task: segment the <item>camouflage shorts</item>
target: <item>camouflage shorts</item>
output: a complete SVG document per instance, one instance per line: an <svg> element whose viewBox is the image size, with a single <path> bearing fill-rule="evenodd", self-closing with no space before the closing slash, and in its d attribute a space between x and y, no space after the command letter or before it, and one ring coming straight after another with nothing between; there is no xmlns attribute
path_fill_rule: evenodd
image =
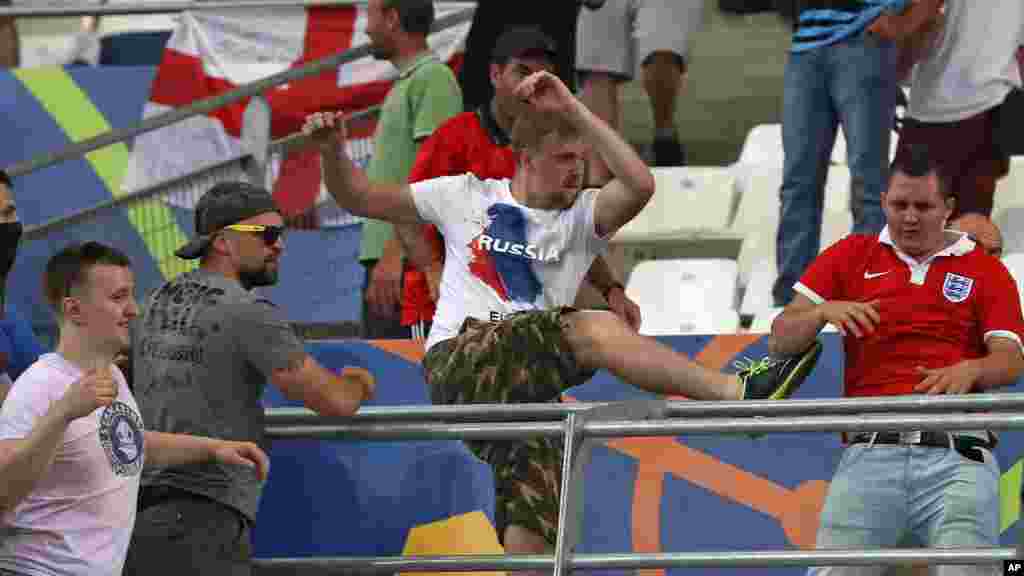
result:
<svg viewBox="0 0 1024 576"><path fill-rule="evenodd" d="M562 331L562 315L573 309L522 312L509 315L502 322L486 322L470 318L463 325L458 336L433 346L422 360L433 402L439 404L558 402L562 391L585 382L594 375L594 370L583 370L578 366ZM561 475L562 441L557 438L532 438L518 441L466 441L467 448L494 468L497 500L496 513L499 538L507 525L518 525L536 532L553 545L557 527L558 501Z"/></svg>

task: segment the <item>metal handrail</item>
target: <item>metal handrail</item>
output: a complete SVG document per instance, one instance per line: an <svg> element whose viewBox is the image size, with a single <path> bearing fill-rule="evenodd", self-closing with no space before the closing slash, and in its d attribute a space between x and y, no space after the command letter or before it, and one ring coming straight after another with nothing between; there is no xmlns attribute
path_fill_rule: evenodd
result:
<svg viewBox="0 0 1024 576"><path fill-rule="evenodd" d="M1012 548L1002 548L914 549L899 548L872 550L721 551L713 552L602 554L571 554L566 558L568 570L684 568L701 567L762 567L898 565L910 564L919 565L969 565L1014 559L1016 551ZM287 558L253 559L253 565L263 568L310 568L388 573L437 571L530 570L552 570L555 565L554 557L549 555L467 555L461 556L351 557Z"/></svg>
<svg viewBox="0 0 1024 576"><path fill-rule="evenodd" d="M124 205L138 202L163 194L197 178L209 175L249 160L253 157L252 153L248 152L203 166L187 174L170 178L131 192L114 197L72 214L53 218L37 225L26 225L21 241L28 241L40 239L60 228L85 220L97 213ZM300 131L269 143L268 155L308 145L310 139ZM379 113L380 105L356 112L346 117L346 121L354 121Z"/></svg>
<svg viewBox="0 0 1024 576"><path fill-rule="evenodd" d="M636 421L589 421L579 425L579 433L585 437L641 437L722 434L754 434L812 432L864 432L936 430L962 431L987 429L1000 430L1024 428L1024 413L998 414L974 414L963 413L934 415L899 414L895 415L783 416L744 418L667 419ZM495 440L532 437L560 437L565 427L562 422L500 422L466 423L410 422L384 423L345 423L332 420L318 424L300 425L265 425L266 437L273 439L315 438L322 439L398 440L419 439L454 439Z"/></svg>
<svg viewBox="0 0 1024 576"><path fill-rule="evenodd" d="M585 410L608 403L553 405L549 408L537 404L513 405L403 407L371 412L367 409L345 423L339 418L312 417L297 409L267 409L266 433L269 438L422 439L482 439L493 440L533 436L564 437L564 451L558 536L554 555L488 555L322 558L274 558L253 560L255 566L270 568L311 568L395 573L400 572L490 570L551 570L555 576L574 570L694 567L767 567L827 565L982 564L1014 559L1015 548L945 548L865 550L734 551L641 554L573 554L567 546L569 493L573 486L570 473L575 444L584 437L672 436L684 434L751 434L777 432L960 430L1024 428L1024 413L882 414L841 414L861 407L877 411L891 412L913 407L923 410L958 408L964 410L995 410L1021 405L1024 394L988 394L958 398L916 398L862 399L763 402L748 410L741 410L740 403L688 402L664 403L664 413L682 415L686 418L633 421L577 419ZM563 418L553 422L445 422L441 419L508 418L518 416ZM748 418L708 417L706 409L726 404L720 413L747 412ZM792 414L820 413L826 406L840 415L796 416Z"/></svg>
<svg viewBox="0 0 1024 576"><path fill-rule="evenodd" d="M1024 411L1024 393L988 394L936 396L917 395L905 396L826 399L803 399L752 401L665 401L665 418L750 417L755 416L834 415L901 412L920 413L982 411L987 412ZM439 405L363 407L351 418L330 420L306 408L269 408L265 410L266 424L274 426L293 425L314 425L331 422L354 424L370 423L425 422L471 423L476 422L511 421L519 422L560 420L571 414L610 404L612 402L566 402L558 403Z"/></svg>
<svg viewBox="0 0 1024 576"><path fill-rule="evenodd" d="M327 70L359 59L370 54L369 44L362 44L338 54L330 56L242 85L237 88L143 120L132 126L114 129L79 142L73 143L57 151L44 153L28 160L17 163L7 168L8 174L14 178L65 161L79 158L90 152L110 145L129 140L139 135L204 114L245 98L257 96L276 86L319 74ZM472 7L437 19L432 26L432 31L438 31L471 20L476 8Z"/></svg>
<svg viewBox="0 0 1024 576"><path fill-rule="evenodd" d="M262 9L286 7L314 7L336 5L355 5L366 4L367 0L248 0L240 2L220 1L189 1L154 4L106 4L90 3L70 4L9 6L0 8L0 17L8 16L22 18L33 18L120 15L164 14L192 11L235 9Z"/></svg>

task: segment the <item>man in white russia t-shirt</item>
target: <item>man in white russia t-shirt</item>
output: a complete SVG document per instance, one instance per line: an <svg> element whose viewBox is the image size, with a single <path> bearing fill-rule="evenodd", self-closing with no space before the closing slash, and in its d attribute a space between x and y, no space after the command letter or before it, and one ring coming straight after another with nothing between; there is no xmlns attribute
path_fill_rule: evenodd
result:
<svg viewBox="0 0 1024 576"><path fill-rule="evenodd" d="M68 246L48 261L44 278L46 296L58 319L61 334L56 351L41 357L16 380L0 411L0 573L33 576L115 576L121 573L135 518L140 473L144 464L163 465L215 459L226 464L258 467L261 478L265 478L268 458L255 444L145 431L134 399L123 376L112 360L129 346L129 324L137 313L134 282L128 258L116 249L94 242Z"/></svg>
<svg viewBox="0 0 1024 576"><path fill-rule="evenodd" d="M724 374L701 367L684 355L639 334L611 312L569 308L594 257L604 251L612 235L643 209L655 191L653 175L634 150L569 92L557 76L539 71L522 80L515 92L525 108L511 134L520 154L512 180L481 180L470 174L428 180L402 186L370 181L347 157L335 113L317 113L308 118L304 129L320 147L327 189L341 206L357 214L409 224L434 223L444 236L446 254L436 312L423 365L435 404L556 402L564 389L584 383L599 369L606 369L626 382L655 393L684 395L696 399L778 398L788 396L811 371L820 352L820 343L793 357L762 362L738 374ZM467 442L472 451L493 466L496 482L496 528L507 553L542 553L553 546L557 520L561 444L552 438L509 443ZM603 157L616 178L600 189L581 190L584 141Z"/></svg>

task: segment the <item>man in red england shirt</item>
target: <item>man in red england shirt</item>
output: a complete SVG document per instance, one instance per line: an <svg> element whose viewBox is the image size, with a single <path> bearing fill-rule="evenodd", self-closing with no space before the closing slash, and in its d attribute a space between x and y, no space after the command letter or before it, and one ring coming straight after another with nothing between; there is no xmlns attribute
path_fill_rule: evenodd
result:
<svg viewBox="0 0 1024 576"><path fill-rule="evenodd" d="M515 172L516 156L511 146L510 135L515 123L518 101L513 94L515 87L531 73L542 70L553 72L557 56L555 41L538 29L530 27L517 27L506 30L497 40L491 57L490 76L495 93L489 105L453 117L440 126L421 146L409 177L411 183L439 177L471 173L482 179L510 179ZM433 225L422 226L396 225L396 229L412 265L405 273L401 306L401 322L403 326L412 326L413 337L425 339L434 314L444 255L442 240ZM639 328L641 320L639 307L626 296L623 286L605 260L598 256L588 272L587 280L604 297L610 309L626 321L634 330Z"/></svg>
<svg viewBox="0 0 1024 576"><path fill-rule="evenodd" d="M925 148L917 147L896 161L887 192L881 198L888 225L877 235L850 235L819 255L794 288L796 296L774 323L769 347L774 355L807 346L827 322L843 333L845 352L845 395L966 394L1014 384L1024 367L1024 325L1017 288L1006 267L963 233L945 229L956 200L936 175L935 164ZM848 444L834 476L822 514L817 541L818 548L880 548L896 546L907 536L932 547L987 547L999 545L999 468L991 451L996 437L985 431L856 433L845 436ZM882 574L884 567L818 567L811 574ZM996 574L992 566L941 566L939 574Z"/></svg>

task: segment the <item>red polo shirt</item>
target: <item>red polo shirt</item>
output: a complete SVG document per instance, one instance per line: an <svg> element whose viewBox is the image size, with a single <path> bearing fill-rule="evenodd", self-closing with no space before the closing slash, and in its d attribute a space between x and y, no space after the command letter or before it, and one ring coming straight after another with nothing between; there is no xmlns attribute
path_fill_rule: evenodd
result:
<svg viewBox="0 0 1024 576"><path fill-rule="evenodd" d="M481 179L496 179L511 178L514 174L516 162L515 152L509 146L508 140L487 110L481 109L474 112L464 112L450 119L433 132L421 145L409 177L410 183L439 177L471 173ZM410 325L420 321L431 321L435 312L435 303L431 300L425 274L411 266L406 268L404 275L401 315L401 325ZM434 226L425 226L425 240L431 244L436 261L444 257L443 241Z"/></svg>
<svg viewBox="0 0 1024 576"><path fill-rule="evenodd" d="M916 367L937 368L951 366L963 360L986 355L985 339L996 336L1012 339L1020 346L1024 338L1024 326L1017 286L1005 266L997 259L987 254L964 234L953 244L920 264L897 249L886 227L878 236L850 235L823 252L810 266L793 289L816 303L834 300L865 302L879 300L880 323L875 332L862 338L844 336L845 362L845 395L850 396L870 396L912 394L914 386L923 379Z"/></svg>

